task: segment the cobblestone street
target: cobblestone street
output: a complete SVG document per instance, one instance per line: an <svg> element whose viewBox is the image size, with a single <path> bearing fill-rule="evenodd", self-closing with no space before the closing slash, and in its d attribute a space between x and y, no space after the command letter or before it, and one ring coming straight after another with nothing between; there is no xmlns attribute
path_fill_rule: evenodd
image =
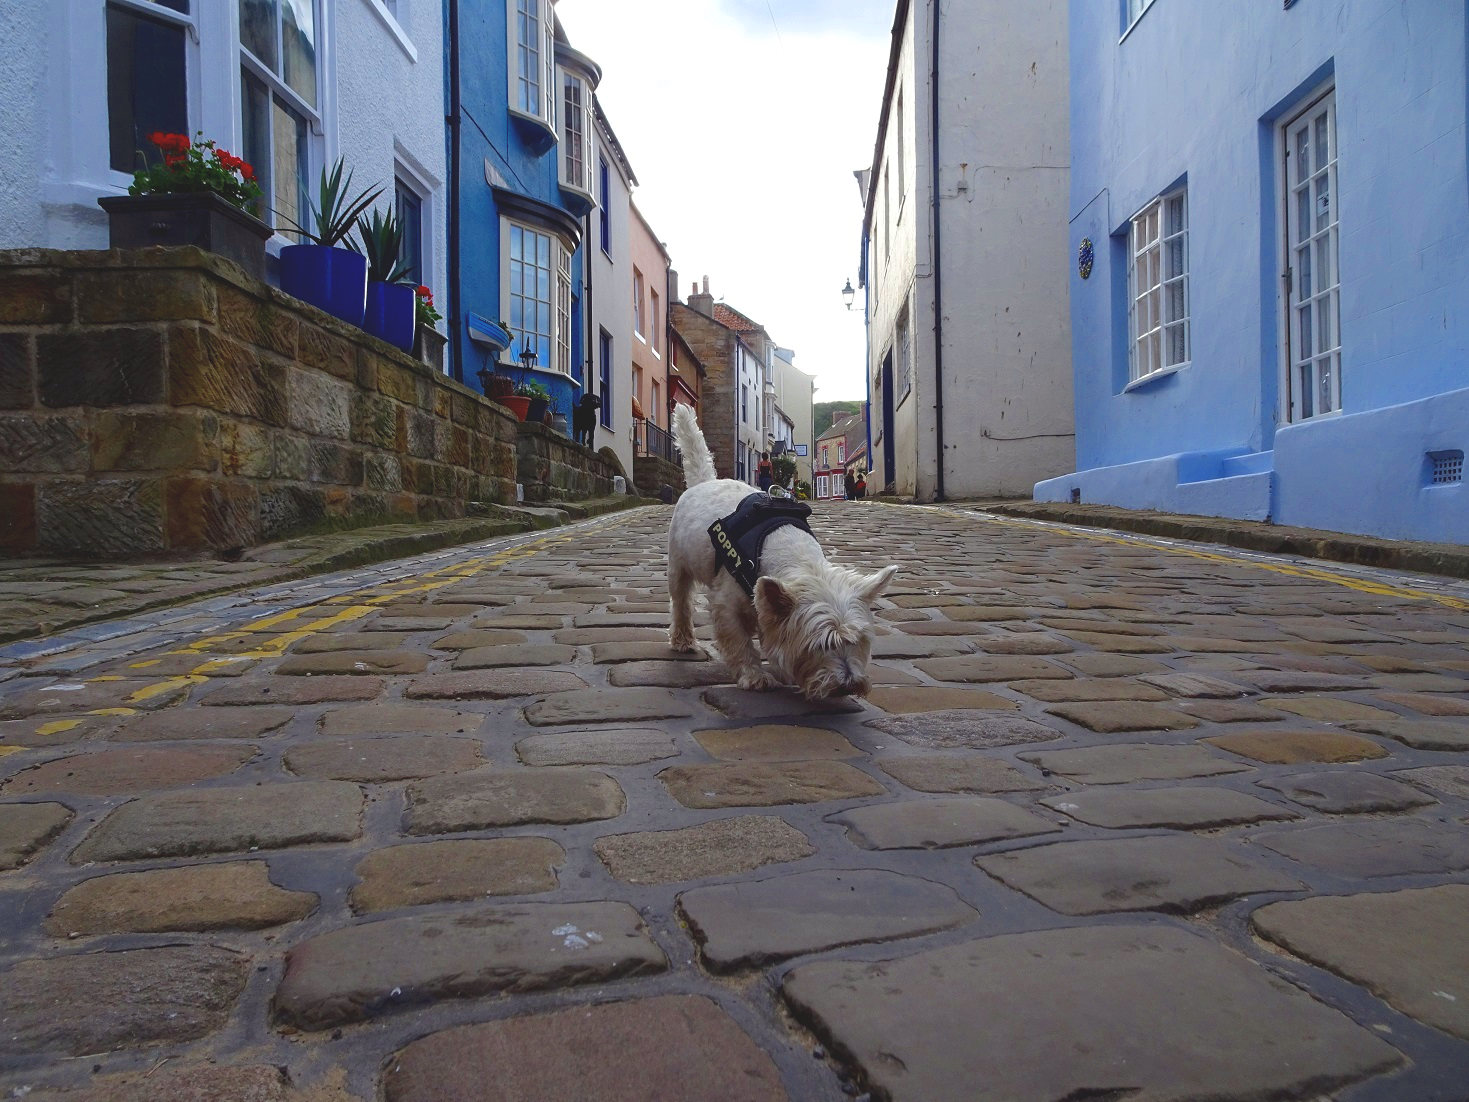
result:
<svg viewBox="0 0 1469 1102"><path fill-rule="evenodd" d="M268 590L78 649L0 648L0 859L0 1097L281 1102L512 1100L516 1102L833 1102L860 1095L914 1102L1147 1098L1464 1102L1469 1075L1469 584L937 509L871 503L820 505L812 523L834 560L869 570L902 564L880 607L871 697L825 705L732 687L721 664L669 651L663 548L670 509L655 507Z"/></svg>

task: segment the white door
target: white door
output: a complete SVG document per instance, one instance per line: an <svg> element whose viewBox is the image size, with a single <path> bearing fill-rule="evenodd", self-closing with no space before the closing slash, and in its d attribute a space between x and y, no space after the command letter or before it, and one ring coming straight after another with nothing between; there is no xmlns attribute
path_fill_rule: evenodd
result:
<svg viewBox="0 0 1469 1102"><path fill-rule="evenodd" d="M1338 251L1337 147L1334 89L1316 101L1284 125L1284 178L1286 182L1286 281L1288 305L1287 347L1289 420L1299 421L1341 410L1341 368Z"/></svg>

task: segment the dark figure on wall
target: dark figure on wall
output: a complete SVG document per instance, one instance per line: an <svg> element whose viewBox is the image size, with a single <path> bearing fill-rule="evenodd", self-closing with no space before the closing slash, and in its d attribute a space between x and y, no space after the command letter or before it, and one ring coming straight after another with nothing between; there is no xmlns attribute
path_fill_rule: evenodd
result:
<svg viewBox="0 0 1469 1102"><path fill-rule="evenodd" d="M573 413L573 429L575 442L582 444L590 448L594 446L593 441L598 418L598 412L602 404L601 398L594 394L586 393L581 398Z"/></svg>

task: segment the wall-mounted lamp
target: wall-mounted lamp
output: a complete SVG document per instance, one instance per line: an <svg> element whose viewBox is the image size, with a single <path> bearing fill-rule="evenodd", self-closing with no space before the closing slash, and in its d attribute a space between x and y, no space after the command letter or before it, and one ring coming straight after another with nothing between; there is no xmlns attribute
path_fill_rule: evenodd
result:
<svg viewBox="0 0 1469 1102"><path fill-rule="evenodd" d="M524 370L529 371L535 367L537 359L537 353L535 349L526 346L520 354L519 359Z"/></svg>
<svg viewBox="0 0 1469 1102"><path fill-rule="evenodd" d="M850 279L848 278L841 292L843 300L848 310L852 308L855 296L855 291L851 284Z"/></svg>

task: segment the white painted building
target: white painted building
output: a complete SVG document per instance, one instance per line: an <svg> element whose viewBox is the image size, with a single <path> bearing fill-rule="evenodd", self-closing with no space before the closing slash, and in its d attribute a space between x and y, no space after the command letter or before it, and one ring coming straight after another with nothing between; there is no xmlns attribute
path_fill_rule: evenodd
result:
<svg viewBox="0 0 1469 1102"><path fill-rule="evenodd" d="M864 202L862 285L866 288L871 413L870 488L922 499L1029 495L1035 482L1074 468L1069 308L1067 0L973 0L960 4L927 0L898 0L885 90L871 167L856 173Z"/></svg>
<svg viewBox="0 0 1469 1102"><path fill-rule="evenodd" d="M774 440L786 440L789 445L805 445L807 454L803 457L796 454L793 446L786 449L797 464L798 480L810 482L812 478L813 414L815 379L794 365L795 351L777 347L771 352L771 375L773 386L773 407L775 415L773 430Z"/></svg>
<svg viewBox="0 0 1469 1102"><path fill-rule="evenodd" d="M633 472L633 416L631 411L633 326L629 305L633 300L633 268L630 249L631 189L638 183L626 156L598 101L595 106L597 208L588 215L589 226L584 242L588 271L588 346L591 366L589 389L603 398L594 447L612 447L629 478Z"/></svg>
<svg viewBox="0 0 1469 1102"><path fill-rule="evenodd" d="M147 134L157 130L202 135L252 163L266 191L266 220L285 226L270 210L301 219L303 194L315 195L322 166L344 157L357 185L383 186L382 208L393 202L411 222L411 253L418 281L445 292L446 171L442 9L430 0L0 0L0 60L8 77L0 86L0 130L7 152L0 162L0 247L106 248L109 232L97 198L125 193ZM272 254L291 241L277 233L268 246ZM449 315L446 293L437 295L440 312Z"/></svg>

